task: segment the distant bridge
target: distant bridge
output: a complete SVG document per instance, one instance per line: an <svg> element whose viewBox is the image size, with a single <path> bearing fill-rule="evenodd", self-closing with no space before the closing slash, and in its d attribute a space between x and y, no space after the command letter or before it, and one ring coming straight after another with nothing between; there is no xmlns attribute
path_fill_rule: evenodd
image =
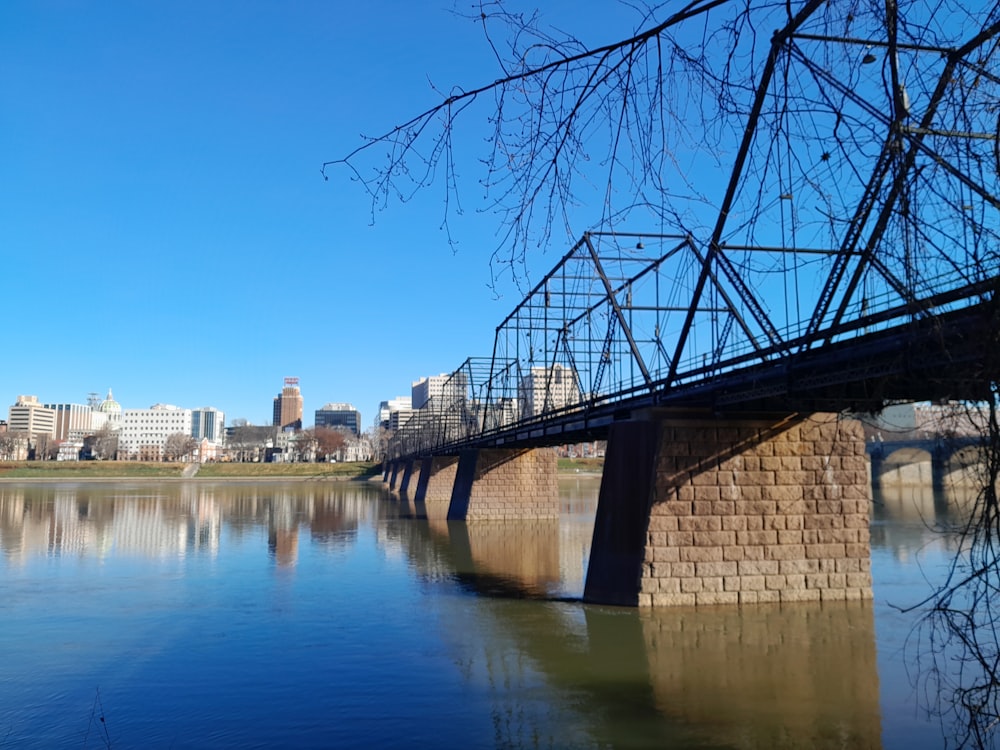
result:
<svg viewBox="0 0 1000 750"><path fill-rule="evenodd" d="M975 481L976 467L980 465L982 436L951 436L898 438L891 435L889 439L868 440L867 451L870 459L873 485L880 488L887 480L896 484L930 486L937 491L945 490L957 474L964 485Z"/></svg>

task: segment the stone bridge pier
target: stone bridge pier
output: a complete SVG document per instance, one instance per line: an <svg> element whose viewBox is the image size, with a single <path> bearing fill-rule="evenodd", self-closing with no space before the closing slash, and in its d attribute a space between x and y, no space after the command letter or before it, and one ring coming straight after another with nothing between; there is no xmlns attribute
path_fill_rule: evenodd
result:
<svg viewBox="0 0 1000 750"><path fill-rule="evenodd" d="M550 449L484 449L463 451L460 455L446 455L400 460L387 463L382 477L393 491L422 506L429 517L461 521L490 520L559 519L559 499L556 454Z"/></svg>
<svg viewBox="0 0 1000 750"><path fill-rule="evenodd" d="M656 606L862 599L871 598L869 523L871 483L861 424L832 414L797 415L770 420L675 419L652 410L642 418L614 424L610 431L584 600L625 605Z"/></svg>
<svg viewBox="0 0 1000 750"><path fill-rule="evenodd" d="M446 508L450 501L459 459L458 456L452 456L445 455L417 459L420 463L417 482L410 485L416 501Z"/></svg>
<svg viewBox="0 0 1000 750"><path fill-rule="evenodd" d="M447 516L448 520L470 520L557 519L559 515L559 496L556 454L552 449L487 449L463 451L459 456Z"/></svg>

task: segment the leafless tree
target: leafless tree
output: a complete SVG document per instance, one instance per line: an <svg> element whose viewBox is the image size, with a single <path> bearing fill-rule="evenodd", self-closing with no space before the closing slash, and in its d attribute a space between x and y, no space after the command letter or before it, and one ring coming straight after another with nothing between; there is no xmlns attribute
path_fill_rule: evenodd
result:
<svg viewBox="0 0 1000 750"><path fill-rule="evenodd" d="M296 451L300 460L308 462L325 460L334 455L346 444L346 437L342 431L320 425L319 427L307 428L296 433L295 441Z"/></svg>
<svg viewBox="0 0 1000 750"><path fill-rule="evenodd" d="M315 460L317 455L318 441L315 428L307 428L299 431L295 434L295 439L294 443L297 460L304 462L311 462Z"/></svg>
<svg viewBox="0 0 1000 750"><path fill-rule="evenodd" d="M337 454L346 444L347 438L343 431L328 427L316 427L314 431L317 444L317 456L327 459Z"/></svg>
<svg viewBox="0 0 1000 750"><path fill-rule="evenodd" d="M50 460L54 458L58 452L58 445L52 435L44 434L36 434L33 439L33 448L35 460Z"/></svg>
<svg viewBox="0 0 1000 750"><path fill-rule="evenodd" d="M277 433L277 428L272 426L260 426L252 425L243 420L234 420L232 430L228 442L228 447L235 451L237 460L241 462L256 461L262 460L268 443L273 442Z"/></svg>
<svg viewBox="0 0 1000 750"><path fill-rule="evenodd" d="M379 463L384 458L389 440L392 436L392 431L377 423L366 432L367 439L372 449L372 460Z"/></svg>
<svg viewBox="0 0 1000 750"><path fill-rule="evenodd" d="M967 468L975 473L976 494L972 506L966 509L957 525L948 525L940 530L956 535L960 541L946 580L930 597L908 609L922 613L908 643L909 655L915 665L912 675L928 710L942 718L947 746L985 748L996 746L1000 721L1000 542L1000 378L994 376L991 382L992 398L984 404L960 406L963 421L979 425L978 458Z"/></svg>
<svg viewBox="0 0 1000 750"><path fill-rule="evenodd" d="M94 457L101 460L113 460L117 455L119 438L118 433L109 426L105 425L94 434L91 439L91 450Z"/></svg>
<svg viewBox="0 0 1000 750"><path fill-rule="evenodd" d="M19 457L27 453L27 436L22 433L14 431L5 431L0 433L0 460L18 460Z"/></svg>
<svg viewBox="0 0 1000 750"><path fill-rule="evenodd" d="M194 437L189 434L180 432L169 435L164 446L164 459L167 461L178 461L190 457L198 446L198 442Z"/></svg>
<svg viewBox="0 0 1000 750"><path fill-rule="evenodd" d="M819 248L859 218L866 192L888 198L882 185L895 185L883 232L914 230L907 180L951 206L970 206L955 228L996 239L996 227L941 175L964 170L980 185L1000 156L960 138L948 143L941 133L910 149L918 130L946 111L957 132L980 132L983 121L996 123L991 109L997 81L989 66L999 13L990 2L973 8L958 0L888 0L883 3L766 2L762 0L694 0L684 5L634 3L634 28L608 44L593 45L544 24L541 15L516 13L501 2L480 2L468 19L480 28L497 61L495 81L435 90L440 99L433 106L322 166L325 177L342 167L369 192L373 213L428 186L441 190L444 227L467 201L468 184L483 192L476 209L495 212L501 239L491 259L495 273L507 268L521 279L529 255L593 229L614 230L636 220L659 231L705 239L705 245L764 243L780 227L786 240ZM478 162L458 164L457 141L488 143ZM955 234L942 227L919 232L922 242L942 242ZM914 149L930 159L914 171Z"/></svg>

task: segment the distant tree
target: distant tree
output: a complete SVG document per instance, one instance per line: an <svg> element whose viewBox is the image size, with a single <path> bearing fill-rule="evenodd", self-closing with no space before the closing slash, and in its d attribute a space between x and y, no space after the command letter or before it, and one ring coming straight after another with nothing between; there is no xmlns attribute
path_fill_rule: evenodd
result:
<svg viewBox="0 0 1000 750"><path fill-rule="evenodd" d="M326 459L337 453L343 448L347 441L347 436L342 431L328 427L316 427L314 430L315 438L317 442L317 456Z"/></svg>
<svg viewBox="0 0 1000 750"><path fill-rule="evenodd" d="M119 438L117 432L106 425L94 433L92 443L92 454L96 459L103 460L112 460L117 457Z"/></svg>
<svg viewBox="0 0 1000 750"><path fill-rule="evenodd" d="M22 449L26 444L26 435L19 432L0 432L0 460L17 460L21 453Z"/></svg>
<svg viewBox="0 0 1000 750"><path fill-rule="evenodd" d="M381 424L377 422L366 432L367 439L372 449L372 460L378 462L384 458L389 440L392 436L393 432Z"/></svg>
<svg viewBox="0 0 1000 750"><path fill-rule="evenodd" d="M296 433L295 438L295 450L298 461L308 462L315 461L317 456L317 452L319 445L316 428L307 428Z"/></svg>
<svg viewBox="0 0 1000 750"><path fill-rule="evenodd" d="M273 441L277 433L277 428L270 426L257 426L249 424L246 420L238 419L232 422L233 428L229 437L228 446L235 453L237 461L244 462L260 460L267 447L268 441Z"/></svg>
<svg viewBox="0 0 1000 750"><path fill-rule="evenodd" d="M58 445L53 436L46 434L37 434L34 439L34 460L49 460L54 459L58 451Z"/></svg>
<svg viewBox="0 0 1000 750"><path fill-rule="evenodd" d="M169 435L164 448L164 458L168 461L177 461L190 456L197 447L198 443L193 436L180 432Z"/></svg>

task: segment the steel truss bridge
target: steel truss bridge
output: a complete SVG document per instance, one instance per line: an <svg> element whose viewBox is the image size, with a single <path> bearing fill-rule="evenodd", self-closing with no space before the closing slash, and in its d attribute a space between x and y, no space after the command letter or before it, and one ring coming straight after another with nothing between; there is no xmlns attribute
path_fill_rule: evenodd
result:
<svg viewBox="0 0 1000 750"><path fill-rule="evenodd" d="M393 435L387 458L452 454L464 448L554 445L604 437L612 423L649 407L699 414L874 410L891 401L936 399L981 400L991 397L1000 359L1000 76L996 75L1000 28L997 12L947 44L927 44L887 12L886 27L856 36L830 36L818 2L807 2L773 37L746 102L745 126L735 141L731 169L708 180L704 193L718 189L710 211L653 232L596 231L585 233L496 328L491 356L470 357L452 371L442 389Z"/></svg>

